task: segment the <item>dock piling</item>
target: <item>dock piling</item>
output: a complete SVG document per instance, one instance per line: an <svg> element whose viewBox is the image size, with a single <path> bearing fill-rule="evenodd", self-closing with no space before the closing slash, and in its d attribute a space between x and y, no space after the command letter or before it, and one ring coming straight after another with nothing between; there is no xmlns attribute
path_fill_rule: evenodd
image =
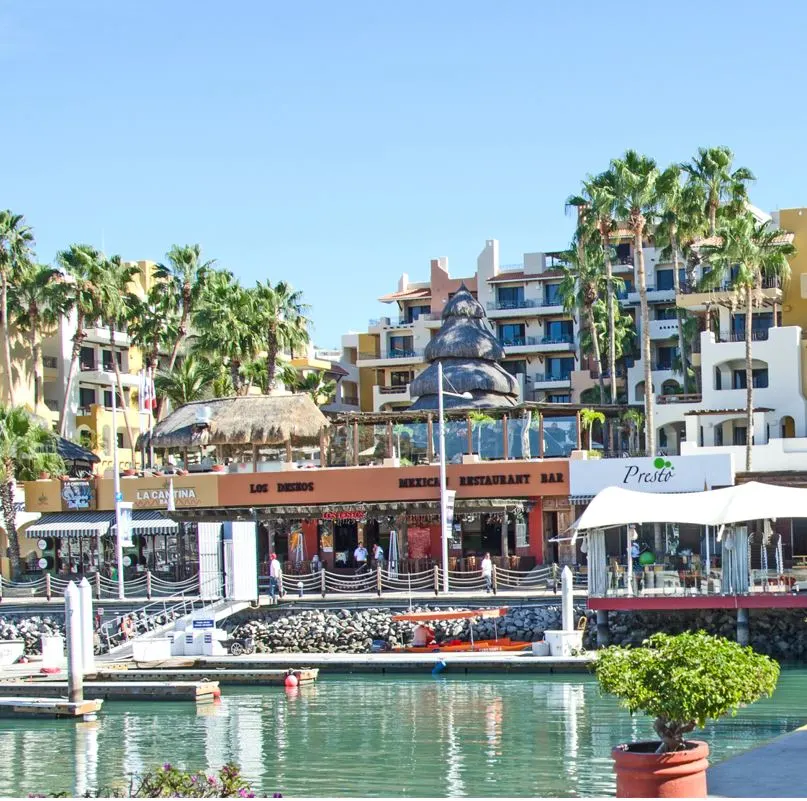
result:
<svg viewBox="0 0 807 801"><path fill-rule="evenodd" d="M741 608L737 610L737 641L739 645L746 646L749 644L750 635L749 626L749 616L748 609Z"/></svg>
<svg viewBox="0 0 807 801"><path fill-rule="evenodd" d="M78 585L79 604L81 629L82 673L95 673L94 646L94 634L92 588L85 576Z"/></svg>
<svg viewBox="0 0 807 801"><path fill-rule="evenodd" d="M68 699L70 703L78 703L83 701L83 684L81 632L81 617L79 597L79 590L74 582L70 580L65 591L65 622L67 645L67 663Z"/></svg>

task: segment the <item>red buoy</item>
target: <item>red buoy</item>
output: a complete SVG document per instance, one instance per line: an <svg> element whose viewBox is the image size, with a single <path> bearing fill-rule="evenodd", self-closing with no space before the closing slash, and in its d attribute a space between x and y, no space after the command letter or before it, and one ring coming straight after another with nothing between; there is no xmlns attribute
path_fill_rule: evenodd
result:
<svg viewBox="0 0 807 801"><path fill-rule="evenodd" d="M298 680L296 676L292 674L286 676L284 684L288 688L294 688L298 686Z"/></svg>
<svg viewBox="0 0 807 801"><path fill-rule="evenodd" d="M221 699L221 692L220 688L215 688L212 693L214 700L218 701L219 700Z"/></svg>

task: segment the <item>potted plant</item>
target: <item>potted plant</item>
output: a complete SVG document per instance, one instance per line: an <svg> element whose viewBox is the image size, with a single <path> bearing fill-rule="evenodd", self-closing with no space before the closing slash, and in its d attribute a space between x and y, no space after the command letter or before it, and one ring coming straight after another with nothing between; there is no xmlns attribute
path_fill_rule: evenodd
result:
<svg viewBox="0 0 807 801"><path fill-rule="evenodd" d="M226 468L224 465L220 464L215 464L210 468L214 472L225 472Z"/></svg>
<svg viewBox="0 0 807 801"><path fill-rule="evenodd" d="M594 671L602 690L617 697L631 713L641 711L654 718L654 729L660 740L619 745L612 751L617 777L617 797L705 797L709 749L705 742L684 739L691 731L728 714L734 715L739 708L773 693L779 676L779 664L773 660L737 643L698 631L676 635L654 634L639 648L610 647L599 652Z"/></svg>
<svg viewBox="0 0 807 801"><path fill-rule="evenodd" d="M127 468L123 470L123 475L126 477L131 477L136 475L136 470L133 468Z"/></svg>

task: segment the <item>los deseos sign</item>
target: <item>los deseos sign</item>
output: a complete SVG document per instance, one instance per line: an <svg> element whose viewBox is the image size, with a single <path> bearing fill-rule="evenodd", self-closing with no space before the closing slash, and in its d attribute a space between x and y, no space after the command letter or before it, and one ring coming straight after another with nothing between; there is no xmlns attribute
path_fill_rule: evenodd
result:
<svg viewBox="0 0 807 801"><path fill-rule="evenodd" d="M607 487L616 486L637 491L654 492L692 492L733 485L735 476L732 454L706 454L687 456L666 456L640 458L575 460L570 461L570 495L575 496L593 496Z"/></svg>

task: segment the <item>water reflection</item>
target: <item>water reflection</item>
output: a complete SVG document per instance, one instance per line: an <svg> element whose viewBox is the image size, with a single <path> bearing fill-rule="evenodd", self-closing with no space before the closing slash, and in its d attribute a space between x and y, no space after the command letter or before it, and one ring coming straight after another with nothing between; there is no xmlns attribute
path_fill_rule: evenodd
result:
<svg viewBox="0 0 807 801"><path fill-rule="evenodd" d="M648 720L629 716L614 700L601 695L591 677L477 678L447 674L440 678L356 676L321 680L317 686L287 693L279 687L257 690L226 688L222 703L197 707L179 703L106 704L97 724L77 724L66 721L4 721L0 728L0 795L57 792L76 794L104 785L127 786L128 775L169 762L188 769L214 770L230 760L238 763L260 794L283 793L288 796L423 796L446 795L497 796L539 796L608 795L614 792L609 749L617 742L653 736ZM718 758L802 725L807 717L807 671L784 671L776 695L707 730L705 735L716 747Z"/></svg>

